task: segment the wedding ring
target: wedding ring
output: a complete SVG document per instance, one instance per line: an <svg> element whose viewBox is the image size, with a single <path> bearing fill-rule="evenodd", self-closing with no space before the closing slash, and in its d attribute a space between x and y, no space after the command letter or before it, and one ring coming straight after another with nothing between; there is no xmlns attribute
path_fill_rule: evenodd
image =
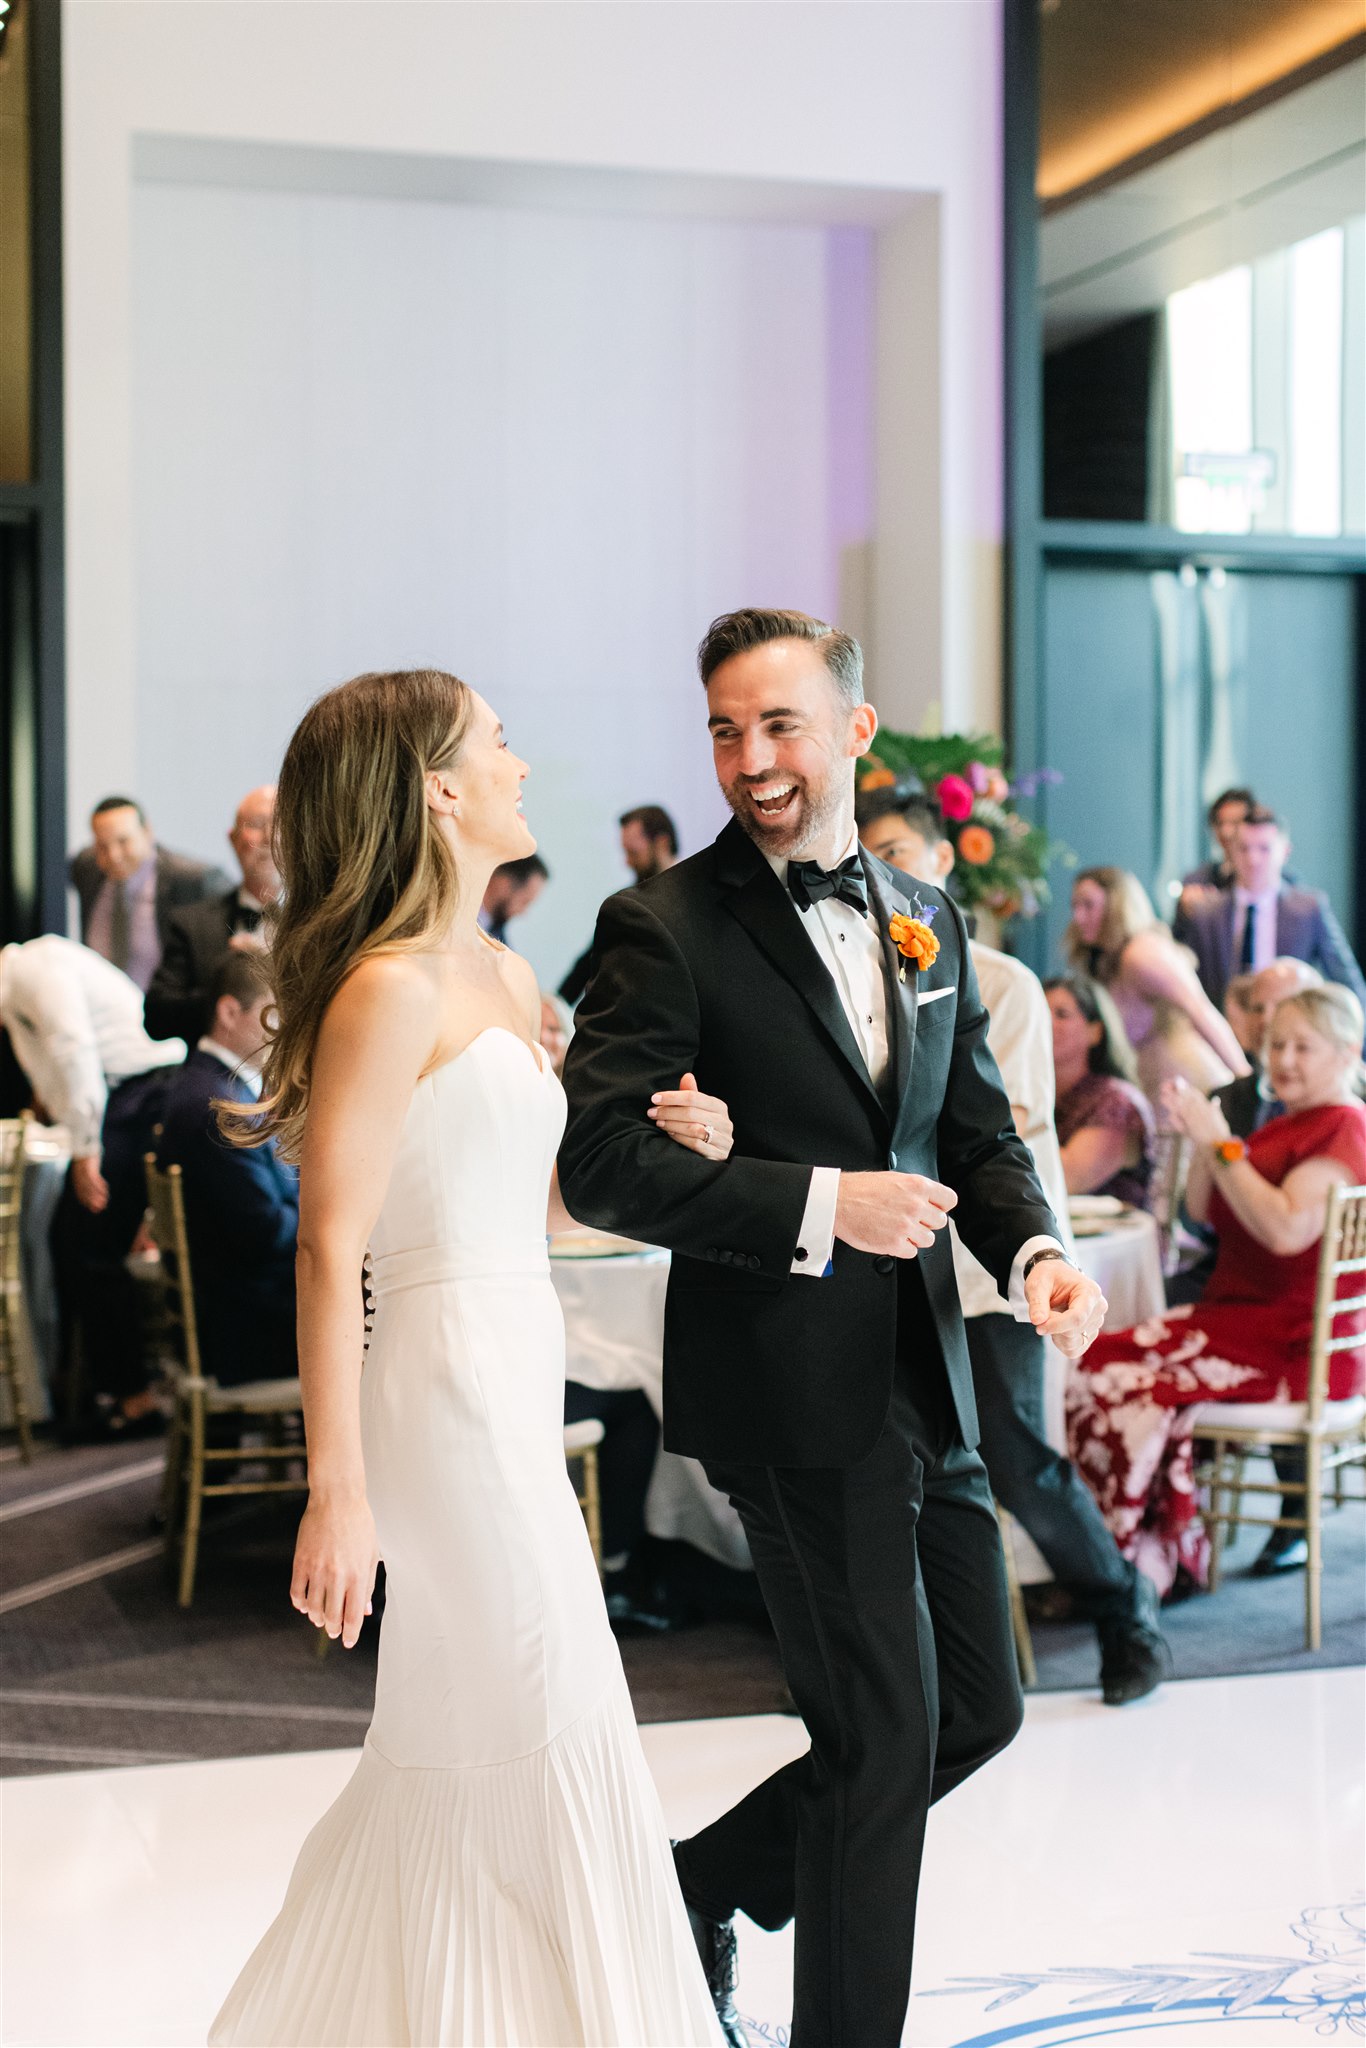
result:
<svg viewBox="0 0 1366 2048"><path fill-rule="evenodd" d="M704 1124L701 1126L704 1143L709 1145L712 1141L712 1130L710 1125Z"/></svg>

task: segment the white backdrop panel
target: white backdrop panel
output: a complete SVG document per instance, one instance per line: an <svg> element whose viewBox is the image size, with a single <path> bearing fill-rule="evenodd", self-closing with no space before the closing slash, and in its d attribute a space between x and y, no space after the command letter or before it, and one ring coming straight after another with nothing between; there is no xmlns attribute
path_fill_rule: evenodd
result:
<svg viewBox="0 0 1366 2048"><path fill-rule="evenodd" d="M533 769L527 808L555 881L516 935L545 980L555 980L586 939L600 897L623 881L613 819L633 803L661 801L677 814L688 851L712 836L725 814L714 786L691 650L712 615L741 602L791 604L833 617L837 597L828 416L829 233L816 227L583 216L333 196L149 184L135 188L135 496L138 788L167 844L216 856L237 795L273 772L294 721L316 692L366 667L450 666L490 697Z"/></svg>

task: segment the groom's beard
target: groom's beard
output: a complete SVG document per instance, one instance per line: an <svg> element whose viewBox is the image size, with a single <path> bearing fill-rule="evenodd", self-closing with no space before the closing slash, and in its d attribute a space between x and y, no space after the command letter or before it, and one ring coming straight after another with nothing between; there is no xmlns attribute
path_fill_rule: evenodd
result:
<svg viewBox="0 0 1366 2048"><path fill-rule="evenodd" d="M770 775L761 778L739 779L721 789L740 826L762 852L773 859L785 859L801 855L824 834L843 808L844 793L833 780L813 791L810 785L800 780L788 809L774 821L766 820L749 798L748 790L786 779Z"/></svg>

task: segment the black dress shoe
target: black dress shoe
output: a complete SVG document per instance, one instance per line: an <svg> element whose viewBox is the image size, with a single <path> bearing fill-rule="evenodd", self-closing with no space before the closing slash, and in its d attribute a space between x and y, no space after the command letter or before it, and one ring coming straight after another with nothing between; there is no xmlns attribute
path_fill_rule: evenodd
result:
<svg viewBox="0 0 1366 2048"><path fill-rule="evenodd" d="M1126 1705L1153 1692L1170 1672L1171 1656L1159 1625L1159 1601L1155 1586L1143 1573L1138 1571L1128 1612L1100 1620L1097 1630L1101 1649L1101 1684L1104 1703L1113 1706Z"/></svg>
<svg viewBox="0 0 1366 2048"><path fill-rule="evenodd" d="M723 1921L714 1920L694 1909L684 1897L685 1908L726 2048L751 2048L734 2006L734 1994L737 1979L736 1960L736 1938L733 1918Z"/></svg>
<svg viewBox="0 0 1366 2048"><path fill-rule="evenodd" d="M1303 1533L1292 1529L1275 1529L1271 1533L1264 1547L1248 1569L1251 1576L1272 1576L1282 1573L1306 1569L1308 1561L1307 1539Z"/></svg>

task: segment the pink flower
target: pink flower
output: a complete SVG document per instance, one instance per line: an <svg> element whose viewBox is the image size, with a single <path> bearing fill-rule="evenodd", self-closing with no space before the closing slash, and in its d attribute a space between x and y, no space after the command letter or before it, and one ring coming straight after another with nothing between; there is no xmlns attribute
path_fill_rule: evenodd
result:
<svg viewBox="0 0 1366 2048"><path fill-rule="evenodd" d="M1006 776L999 768L992 768L987 771L987 782L986 795L993 801L999 803L1004 801L1009 794L1009 786Z"/></svg>
<svg viewBox="0 0 1366 2048"><path fill-rule="evenodd" d="M969 782L957 774L948 774L941 779L935 791L936 799L945 818L951 821L960 822L970 817L974 806L974 792Z"/></svg>
<svg viewBox="0 0 1366 2048"><path fill-rule="evenodd" d="M974 794L978 796L989 794L990 789L990 772L981 762L973 761L967 765L966 775Z"/></svg>

